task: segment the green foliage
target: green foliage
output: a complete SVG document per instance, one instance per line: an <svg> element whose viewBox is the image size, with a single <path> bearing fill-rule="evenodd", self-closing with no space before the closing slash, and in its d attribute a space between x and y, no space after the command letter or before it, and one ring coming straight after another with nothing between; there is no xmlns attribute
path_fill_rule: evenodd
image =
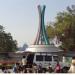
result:
<svg viewBox="0 0 75 75"><path fill-rule="evenodd" d="M75 49L75 14L73 14L72 15L72 11L71 12L67 10L67 12L62 12L61 14L59 13L61 15L57 15L56 29L59 34L60 32L60 38L62 42L62 47L67 50L71 50L71 51ZM62 19L61 23L60 20L60 19ZM64 34L64 36L61 35ZM69 9L71 10L72 10L73 9ZM60 18L58 18L59 16ZM74 10L73 12L74 13ZM62 17L60 17L60 16L61 16ZM61 31L58 31L59 30ZM61 37L62 37L62 38L61 39Z"/></svg>
<svg viewBox="0 0 75 75"><path fill-rule="evenodd" d="M67 10L63 12L59 12L56 17L56 21L54 23L54 31L53 28L48 27L47 29L48 33L47 31L48 35L48 36L52 36L50 35L54 36L57 35L59 40L63 41L62 42L61 48L68 50L74 50L75 48L75 7L72 5L71 7L67 7ZM54 33L52 32L55 31ZM48 29L49 29L49 30L48 31ZM51 37L49 37L49 38L50 38Z"/></svg>
<svg viewBox="0 0 75 75"><path fill-rule="evenodd" d="M50 25L49 24L46 28L46 33L47 31L48 38L53 38L55 35L55 31L54 27L53 27Z"/></svg>
<svg viewBox="0 0 75 75"><path fill-rule="evenodd" d="M55 25L55 30L56 28L57 33L62 34L63 34L64 30L66 30L68 27L69 29L69 27L72 23L71 19L72 21L72 16L67 12L61 12L57 14Z"/></svg>
<svg viewBox="0 0 75 75"><path fill-rule="evenodd" d="M17 43L15 39L14 41L10 33L6 33L4 30L4 27L0 25L0 52L11 52L17 50Z"/></svg>

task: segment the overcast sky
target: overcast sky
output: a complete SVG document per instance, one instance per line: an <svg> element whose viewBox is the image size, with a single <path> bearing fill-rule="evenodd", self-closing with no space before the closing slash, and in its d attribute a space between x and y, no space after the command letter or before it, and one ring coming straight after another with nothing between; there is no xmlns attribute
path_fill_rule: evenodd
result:
<svg viewBox="0 0 75 75"><path fill-rule="evenodd" d="M37 7L39 4L42 5L46 5L45 16L45 24L50 21L54 21L56 14L60 11L66 10L67 5L68 6L72 6L70 5L75 4L75 0L0 0L0 25L3 25L5 27L5 31L8 32L10 32L13 37L13 39L17 40L18 44L18 46L22 46L24 43L31 44L32 44L36 36L36 35L38 28L38 20L39 22L38 17L38 11Z"/></svg>

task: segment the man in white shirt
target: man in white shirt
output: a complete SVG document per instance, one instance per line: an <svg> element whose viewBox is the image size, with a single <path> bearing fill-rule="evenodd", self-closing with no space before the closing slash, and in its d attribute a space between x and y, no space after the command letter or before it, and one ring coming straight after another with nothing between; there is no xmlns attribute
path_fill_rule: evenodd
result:
<svg viewBox="0 0 75 75"><path fill-rule="evenodd" d="M22 60L22 64L23 66L26 65L27 61L25 56L23 56Z"/></svg>

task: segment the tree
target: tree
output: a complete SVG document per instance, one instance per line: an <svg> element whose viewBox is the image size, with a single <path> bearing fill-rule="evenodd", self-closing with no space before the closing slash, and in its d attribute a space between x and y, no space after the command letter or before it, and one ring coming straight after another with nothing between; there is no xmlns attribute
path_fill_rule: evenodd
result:
<svg viewBox="0 0 75 75"><path fill-rule="evenodd" d="M75 8L73 4L72 7L67 7L67 10L63 12L59 12L56 17L56 21L54 23L54 27L53 27L50 25L47 26L46 30L49 37L50 38L52 38L56 35L58 38L58 40L62 41L62 45L60 46L62 49L71 50L69 51L75 50Z"/></svg>
<svg viewBox="0 0 75 75"><path fill-rule="evenodd" d="M73 6L72 10L69 6L67 11L58 13L56 18L55 27L57 33L59 38L62 42L62 46L61 47L67 50L71 50L71 51L75 49L75 13L74 9L75 9Z"/></svg>
<svg viewBox="0 0 75 75"><path fill-rule="evenodd" d="M6 33L4 30L4 27L0 25L0 52L10 52L18 50L17 49L17 41L15 39L14 41L10 33Z"/></svg>

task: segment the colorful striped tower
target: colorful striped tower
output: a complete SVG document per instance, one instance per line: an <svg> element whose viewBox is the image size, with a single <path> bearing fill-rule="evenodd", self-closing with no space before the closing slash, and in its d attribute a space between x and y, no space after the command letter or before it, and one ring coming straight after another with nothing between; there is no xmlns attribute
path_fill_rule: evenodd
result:
<svg viewBox="0 0 75 75"><path fill-rule="evenodd" d="M34 43L28 47L25 51L32 52L44 52L48 53L46 52L54 53L55 52L57 53L63 50L58 49L58 48L51 44L50 44L46 31L44 22L44 18L45 10L46 6L44 5L42 6L38 5L39 19L39 26L36 38L34 41Z"/></svg>
<svg viewBox="0 0 75 75"><path fill-rule="evenodd" d="M50 44L48 38L45 27L44 20L45 6L46 8L45 4L42 8L39 4L38 8L39 14L39 26L36 38L34 42L34 45L41 45L39 44L44 45L49 45Z"/></svg>

